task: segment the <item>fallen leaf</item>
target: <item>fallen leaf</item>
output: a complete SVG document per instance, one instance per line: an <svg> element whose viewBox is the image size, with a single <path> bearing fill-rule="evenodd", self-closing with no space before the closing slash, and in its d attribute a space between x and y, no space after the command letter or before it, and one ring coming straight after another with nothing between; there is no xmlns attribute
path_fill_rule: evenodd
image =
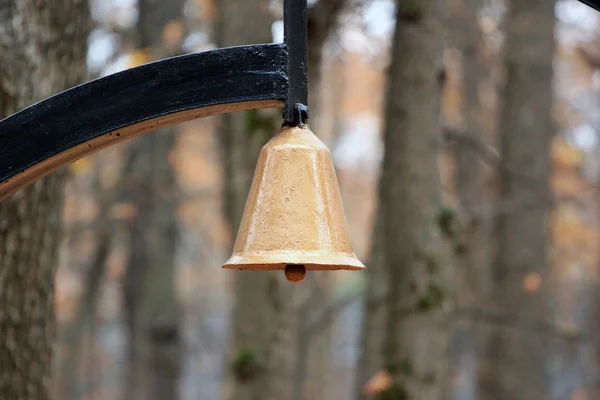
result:
<svg viewBox="0 0 600 400"><path fill-rule="evenodd" d="M541 276L537 273L533 272L528 272L525 276L523 280L523 285L525 289L529 294L533 294L537 293L540 289L542 285L542 280Z"/></svg>
<svg viewBox="0 0 600 400"><path fill-rule="evenodd" d="M376 372L374 376L370 378L368 382L363 386L362 390L365 395L372 396L382 392L387 389L392 385L393 381L392 377L388 371L384 369L381 369Z"/></svg>

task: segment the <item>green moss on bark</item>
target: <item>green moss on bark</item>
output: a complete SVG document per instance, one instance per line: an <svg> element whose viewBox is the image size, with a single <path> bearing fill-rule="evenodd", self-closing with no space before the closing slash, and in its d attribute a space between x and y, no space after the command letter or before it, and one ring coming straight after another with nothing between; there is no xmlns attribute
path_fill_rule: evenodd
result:
<svg viewBox="0 0 600 400"><path fill-rule="evenodd" d="M260 369L260 365L256 357L250 350L246 349L240 349L237 354L231 365L232 370L237 380L241 382L245 382L250 380L254 378L258 373Z"/></svg>
<svg viewBox="0 0 600 400"><path fill-rule="evenodd" d="M436 308L440 307L443 303L445 296L444 292L440 286L431 282L427 287L424 293L418 299L416 307L418 311L423 312L429 311Z"/></svg>
<svg viewBox="0 0 600 400"><path fill-rule="evenodd" d="M436 220L438 228L444 237L448 239L453 239L455 235L454 232L454 225L456 217L456 213L452 208L442 207L439 211L437 215Z"/></svg>
<svg viewBox="0 0 600 400"><path fill-rule="evenodd" d="M377 400L409 400L409 395L408 391L405 386L397 382L388 388L380 392L375 398Z"/></svg>

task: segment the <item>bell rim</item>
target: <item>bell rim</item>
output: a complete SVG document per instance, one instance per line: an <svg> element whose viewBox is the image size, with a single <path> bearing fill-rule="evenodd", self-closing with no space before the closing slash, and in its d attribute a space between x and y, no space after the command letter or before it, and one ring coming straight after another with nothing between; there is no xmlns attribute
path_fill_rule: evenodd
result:
<svg viewBox="0 0 600 400"><path fill-rule="evenodd" d="M226 269L251 270L284 270L287 264L300 264L305 266L306 270L364 270L366 268L358 258L353 254L333 254L335 255L311 254L294 254L292 253L286 254L279 251L274 254L266 252L258 252L252 255L240 255L234 254L225 263L221 268Z"/></svg>

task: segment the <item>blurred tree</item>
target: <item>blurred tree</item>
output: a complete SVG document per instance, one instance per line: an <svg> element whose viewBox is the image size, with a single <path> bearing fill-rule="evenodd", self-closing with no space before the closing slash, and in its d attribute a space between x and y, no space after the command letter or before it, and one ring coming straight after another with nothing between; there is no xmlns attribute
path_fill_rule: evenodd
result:
<svg viewBox="0 0 600 400"><path fill-rule="evenodd" d="M479 13L483 5L482 0L454 0L449 3L450 14L448 19L449 35L447 46L460 52L460 96L462 100L459 112L461 124L450 132L447 128L447 138L452 145L452 155L456 162L456 169L453 183L458 201L457 217L453 218L451 235L456 265L456 283L459 288L456 298L458 307L473 307L477 305L487 285L488 279L486 273L489 269L489 252L492 217L491 213L483 213L485 202L490 203L489 183L492 179L486 165L485 143L490 141L486 131L480 122L482 118L482 103L480 99L480 88L486 76L482 58L483 34L479 26ZM457 319L454 323L451 348L450 376L458 376L465 373L469 363L460 361L472 359L477 344L473 341L481 335L474 335L474 330L481 328L471 320ZM462 381L456 394L457 398L474 388L475 377L471 373L468 382Z"/></svg>
<svg viewBox="0 0 600 400"><path fill-rule="evenodd" d="M294 348L293 331L294 310L293 305L294 291L281 272L234 272L232 276L234 283L234 305L232 326L233 346L229 362L230 372L226 397L237 400L270 399L284 400L292 398L291 384ZM264 109L222 116L218 134L221 141L224 173L224 200L225 214L231 228L231 239L235 240L260 148L277 131L281 113L279 109ZM215 36L219 47L257 43L272 43L271 25L272 19L266 0L219 0L217 4L217 17L215 25Z"/></svg>
<svg viewBox="0 0 600 400"><path fill-rule="evenodd" d="M370 270L367 298L367 323L372 306L379 301L380 289L373 286L385 278L390 288L385 298L385 329L381 356L373 356L374 346L363 337L363 359L370 360L381 358L381 364L368 368L385 368L392 377L385 385L376 385L377 399L439 399L444 382L446 351L448 332L447 316L444 309L449 293L448 270L439 231L445 232L447 215L441 205L440 180L438 168L438 146L441 130L439 120L440 115L442 56L441 14L445 2L434 0L396 1L396 26L393 40L392 59L389 74L384 136L385 149L380 186L380 208L375 230L375 274ZM363 329L370 330L382 328L364 324ZM372 391L363 395L376 394Z"/></svg>
<svg viewBox="0 0 600 400"><path fill-rule="evenodd" d="M264 391L289 398L294 393L294 399L303 399L306 395L309 365L319 368L319 382L311 388L311 395L321 397L327 370L328 353L325 349L330 344L326 336L318 338L323 332L303 336L299 332L306 332L313 319L318 317L311 312L321 304L326 304L329 298L328 281L320 278L318 284L313 275L309 276L313 288L318 285L321 296L306 296L299 313L298 340L294 341L292 330L295 323L293 301L299 291L286 289L289 283L281 281L281 275L255 277L243 275L236 276L236 306L234 312L234 333L235 353L231 364L235 372L239 367L238 363L248 357L258 363L251 368L268 367L263 363L284 363L287 369L277 371L278 376L284 373L284 379L290 379L294 370L294 383L292 387L281 386L284 392L277 392L279 383L271 382L264 386L268 371L263 372L264 377L249 380L234 373L233 398L245 398ZM234 239L244 206L260 147L276 132L280 114L279 110L258 110L236 115L223 116L220 135L224 154L226 196L225 201L226 214L232 227L232 239ZM230 0L218 2L219 13L216 25L216 35L219 46L272 42L270 29L259 30L247 24L248 14L268 28L272 19L265 1L245 1L241 12L239 2ZM323 45L334 28L347 0L321 0L308 9L308 30L309 42L308 53L310 92L310 103L314 110L319 97L320 74ZM260 331L253 332L263 319L271 321L269 325L276 332L279 328L284 334L281 345L292 346L270 359L271 352L280 350L268 348L279 344L266 340ZM280 311L272 308L273 299L260 294L255 289L257 284L270 290L276 287L277 291L267 295L282 296L284 289L288 295L283 298L287 309ZM280 315L280 320L269 318L270 313ZM262 358L261 363L254 359L257 355ZM260 313L256 306L264 308ZM292 382L283 381L282 386ZM314 113L310 116L314 122Z"/></svg>
<svg viewBox="0 0 600 400"><path fill-rule="evenodd" d="M485 189L486 175L482 166L485 155L481 153L481 143L487 142L481 122L481 102L479 96L479 88L484 78L481 63L478 56L480 49L482 36L478 21L478 13L482 4L480 0L454 0L452 4L453 39L462 56L462 125L459 133L455 138L455 153L457 164L455 182L463 221L460 225L464 228L461 233L463 237L455 238L455 251L461 268L457 270L461 285L459 300L468 303L473 303L476 289L481 285L482 272L487 264L486 252L487 230L481 214L473 211L480 210L486 196Z"/></svg>
<svg viewBox="0 0 600 400"><path fill-rule="evenodd" d="M63 185L67 170L61 170L39 181L0 203L0 303L0 331L2 335L0 342L0 399L49 399L51 351L55 328L53 309L54 277L60 240L63 199ZM3 118L37 101L82 82L87 77L86 64L87 38L91 26L88 1L57 0L50 3L31 0L0 1L0 117Z"/></svg>
<svg viewBox="0 0 600 400"><path fill-rule="evenodd" d="M487 306L501 315L508 323L494 325L486 341L486 346L479 361L479 399L515 399L540 400L550 398L548 377L545 360L548 350L549 333L531 327L551 326L551 320L546 251L546 224L551 200L549 186L549 143L554 132L552 114L553 93L552 89L554 44L554 0L515 0L507 2L504 60L505 76L504 88L500 92L502 100L499 123L501 166L499 183L501 199L497 211L496 229L497 251L491 267L492 291Z"/></svg>
<svg viewBox="0 0 600 400"><path fill-rule="evenodd" d="M107 260L110 254L113 241L115 228L110 211L116 196L115 192L118 185L112 185L108 188L103 188L101 182L101 174L107 163L100 160L103 154L95 155L92 189L98 200L98 211L92 225L95 229L94 242L95 248L85 271L82 286L82 296L76 318L63 323L59 325L59 341L68 345L68 351L59 351L59 357L53 377L54 383L54 398L61 398L66 396L70 398L80 398L91 389L87 378L95 375L95 363L85 357L87 349L93 348L95 336L97 305L102 284ZM67 231L67 235L80 236L80 232ZM69 251L76 251L72 247Z"/></svg>
<svg viewBox="0 0 600 400"><path fill-rule="evenodd" d="M302 400L306 398L326 398L327 386L329 381L330 361L331 330L329 326L321 330L310 329L312 325L322 316L324 305L329 305L332 301L332 274L308 274L307 279L310 293L299 306L294 376L294 400ZM338 23L338 18L348 4L348 0L319 0L308 7L307 19L308 51L309 105L311 110L310 124L313 129L319 126L319 106L322 86L321 81L323 53L323 47L332 33L336 30Z"/></svg>
<svg viewBox="0 0 600 400"><path fill-rule="evenodd" d="M385 267L383 245L383 219L381 203L377 212L377 217L373 229L373 236L371 254L367 270L366 285L363 304L363 315L360 340L360 354L356 372L356 392L359 399L368 398L373 391L364 389L369 380L374 377L382 365L382 351L386 322L386 305L385 301L389 288ZM382 183L380 181L380 193Z"/></svg>
<svg viewBox="0 0 600 400"><path fill-rule="evenodd" d="M178 185L173 165L174 159L172 153L176 142L175 127L170 127L136 139L129 146L125 171L126 176L122 183L122 202L131 204L135 212L129 223L130 250L123 287L125 304L125 313L130 349L128 364L128 399L178 399L179 378L182 365L179 305L175 291L175 260L180 231L177 216L177 200ZM143 62L175 55L180 52L185 27L182 18L184 0L139 0L139 17L137 25L139 44L138 54L144 55Z"/></svg>
<svg viewBox="0 0 600 400"><path fill-rule="evenodd" d="M308 44L308 68L309 90L309 103L312 109L317 109L319 101L319 94L323 53L323 48L332 31L336 28L339 16L347 5L350 0L320 0L308 7L307 22Z"/></svg>

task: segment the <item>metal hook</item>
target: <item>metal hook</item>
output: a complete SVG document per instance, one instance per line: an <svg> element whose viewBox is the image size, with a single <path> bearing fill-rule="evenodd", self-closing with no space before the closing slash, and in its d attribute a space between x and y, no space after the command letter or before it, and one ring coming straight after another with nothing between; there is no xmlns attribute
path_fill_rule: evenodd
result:
<svg viewBox="0 0 600 400"><path fill-rule="evenodd" d="M294 121L298 126L303 126L307 124L310 115L310 111L309 107L303 104L299 103L295 104Z"/></svg>

